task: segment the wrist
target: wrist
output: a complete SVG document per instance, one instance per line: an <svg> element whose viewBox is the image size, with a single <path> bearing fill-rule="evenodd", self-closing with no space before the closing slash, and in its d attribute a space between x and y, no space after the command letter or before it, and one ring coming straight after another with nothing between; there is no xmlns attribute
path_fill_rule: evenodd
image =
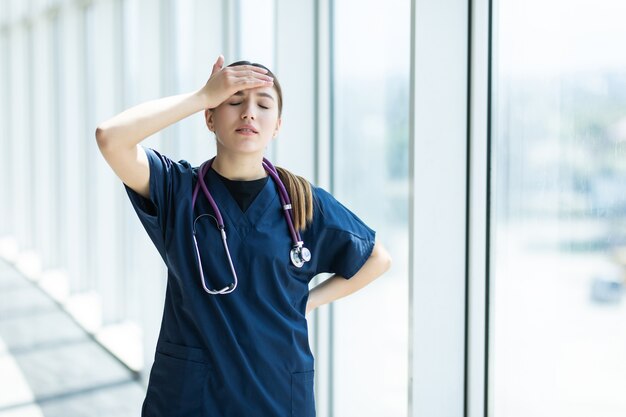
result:
<svg viewBox="0 0 626 417"><path fill-rule="evenodd" d="M214 107L214 105L212 104L210 96L207 93L203 87L202 89L198 90L194 93L194 96L198 99L199 103L202 108L202 110L208 109Z"/></svg>

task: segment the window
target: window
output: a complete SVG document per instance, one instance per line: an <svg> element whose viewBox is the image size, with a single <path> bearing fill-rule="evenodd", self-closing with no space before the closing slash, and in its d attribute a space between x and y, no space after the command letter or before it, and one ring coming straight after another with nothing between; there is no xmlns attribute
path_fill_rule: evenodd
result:
<svg viewBox="0 0 626 417"><path fill-rule="evenodd" d="M626 3L611 0L541 1L498 1L494 70L492 158L491 314L490 347L490 415L513 417L546 415L589 416L620 416L626 414L626 367L625 296L626 246L626 58L621 52L626 33L623 23Z"/></svg>
<svg viewBox="0 0 626 417"><path fill-rule="evenodd" d="M394 267L364 290L334 303L334 415L381 416L405 416L407 412L408 326L408 175L410 2L396 0L386 2L384 9L375 1L337 0L334 5L334 69L333 194L377 232L377 236L394 257ZM371 30L374 21L378 30Z"/></svg>
<svg viewBox="0 0 626 417"><path fill-rule="evenodd" d="M274 42L275 18L275 1L271 0L239 0L238 4L239 10L239 46L238 51L239 55L237 60L247 60L251 62L258 62L273 70L274 66L274 53L275 47ZM228 61L226 65L232 61Z"/></svg>

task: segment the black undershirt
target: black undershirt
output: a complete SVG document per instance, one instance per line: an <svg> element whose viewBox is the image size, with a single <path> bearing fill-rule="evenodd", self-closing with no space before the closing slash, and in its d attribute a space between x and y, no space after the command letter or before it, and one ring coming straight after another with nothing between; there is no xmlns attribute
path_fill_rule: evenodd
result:
<svg viewBox="0 0 626 417"><path fill-rule="evenodd" d="M254 180L231 180L220 175L217 171L213 170L223 182L243 212L245 213L247 209L254 200L258 194L263 189L270 176Z"/></svg>

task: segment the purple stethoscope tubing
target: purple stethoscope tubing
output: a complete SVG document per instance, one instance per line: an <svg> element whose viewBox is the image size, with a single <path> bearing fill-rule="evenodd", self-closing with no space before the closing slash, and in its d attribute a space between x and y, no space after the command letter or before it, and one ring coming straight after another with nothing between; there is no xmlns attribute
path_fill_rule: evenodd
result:
<svg viewBox="0 0 626 417"><path fill-rule="evenodd" d="M283 184L278 175L276 168L272 165L270 161L263 157L263 166L277 185L279 189L279 193L284 214L295 246L301 246L302 242L299 232L295 228L293 224L292 213L292 208L289 196Z"/></svg>
<svg viewBox="0 0 626 417"><path fill-rule="evenodd" d="M204 181L204 177L206 173L210 168L215 158L212 158L201 165L198 175L198 180L192 195L192 211L193 211L198 194L201 188L211 206L216 217L214 217L209 214L202 214L195 219L193 225L193 237L203 289L208 293L214 295L231 293L237 287L238 279L226 240L225 225L220 211L217 205ZM231 270L234 279L233 283L219 290L209 289L206 285L206 281L203 271L199 249L196 236L196 221L205 215L214 218L220 232ZM299 233L294 226L291 201L283 183L280 179L276 169L268 159L264 158L262 164L267 173L271 176L278 188L280 200L293 243L293 247L290 253L291 262L297 267L301 267L306 262L310 260L310 252L304 247Z"/></svg>

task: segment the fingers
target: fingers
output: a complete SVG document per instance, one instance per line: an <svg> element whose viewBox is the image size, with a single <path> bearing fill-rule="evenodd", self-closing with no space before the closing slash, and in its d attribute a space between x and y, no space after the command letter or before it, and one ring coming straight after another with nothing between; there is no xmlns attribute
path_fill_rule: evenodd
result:
<svg viewBox="0 0 626 417"><path fill-rule="evenodd" d="M268 71L257 67L251 66L251 68L242 68L235 74L237 84L246 83L266 83L273 84L273 77L266 74ZM259 69L262 71L257 71Z"/></svg>
<svg viewBox="0 0 626 417"><path fill-rule="evenodd" d="M266 74L267 70L258 67L246 65L241 65L243 66L231 67L226 68L230 85L234 87L237 90L249 89L261 87L271 87L273 84L273 77Z"/></svg>
<svg viewBox="0 0 626 417"><path fill-rule="evenodd" d="M243 76L242 81L250 83L258 83L256 82L268 83L272 84L274 79L270 76L263 74L253 73L249 73L244 77Z"/></svg>
<svg viewBox="0 0 626 417"><path fill-rule="evenodd" d="M225 100L237 91L262 87L273 87L273 77L267 74L269 70L252 65L240 65L232 67L224 67L224 57L220 54L213 66L211 75L203 88L203 92L212 101L207 104L207 108L214 108L218 106Z"/></svg>
<svg viewBox="0 0 626 417"><path fill-rule="evenodd" d="M252 65L237 65L239 66L229 67L234 71L240 73L245 73L250 74L250 72L256 73L265 74L268 72L266 69Z"/></svg>
<svg viewBox="0 0 626 417"><path fill-rule="evenodd" d="M237 66L224 68L227 70L236 78L235 83L239 84L244 83L250 84L251 83L256 84L260 83L269 85L273 84L273 77L266 75L269 70L252 65L239 65ZM224 57L220 54L212 69L211 77L216 73L222 70L224 62Z"/></svg>
<svg viewBox="0 0 626 417"><path fill-rule="evenodd" d="M224 61L224 59L223 55L220 54L217 59L217 60L213 66L211 76L213 76L216 72L220 71L223 65Z"/></svg>
<svg viewBox="0 0 626 417"><path fill-rule="evenodd" d="M248 89L262 87L271 87L273 84L273 80L246 77L238 80L235 84L239 90L244 89Z"/></svg>

